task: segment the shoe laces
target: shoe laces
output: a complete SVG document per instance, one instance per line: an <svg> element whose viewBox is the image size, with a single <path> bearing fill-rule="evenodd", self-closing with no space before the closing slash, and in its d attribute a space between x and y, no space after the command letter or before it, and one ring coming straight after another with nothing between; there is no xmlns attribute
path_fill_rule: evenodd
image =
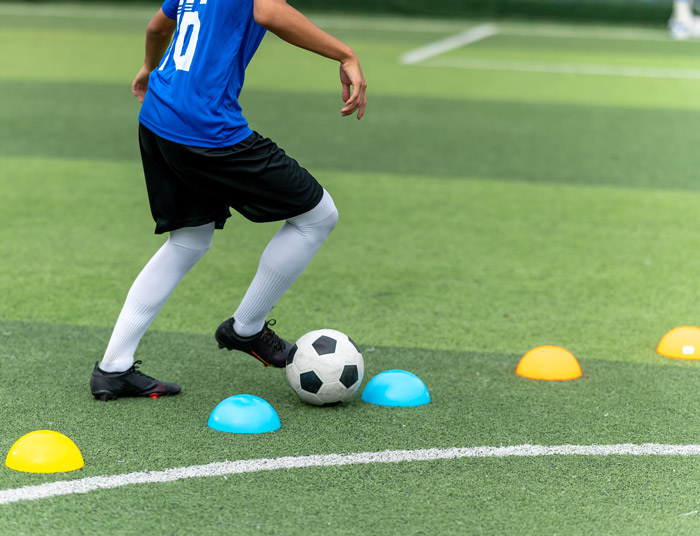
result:
<svg viewBox="0 0 700 536"><path fill-rule="evenodd" d="M275 333L269 326L273 326L276 324L276 320L272 319L265 322L265 326L260 340L271 346L278 351L284 351L285 347L285 342L278 336Z"/></svg>
<svg viewBox="0 0 700 536"><path fill-rule="evenodd" d="M139 370L138 369L137 365L142 365L142 360L138 360L134 362L134 363L131 370L135 373L154 381L159 381L145 374Z"/></svg>

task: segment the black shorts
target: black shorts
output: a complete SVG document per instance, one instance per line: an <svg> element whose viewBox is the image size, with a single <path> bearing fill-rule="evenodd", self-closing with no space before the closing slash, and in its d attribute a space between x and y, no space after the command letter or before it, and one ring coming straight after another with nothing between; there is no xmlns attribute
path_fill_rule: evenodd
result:
<svg viewBox="0 0 700 536"><path fill-rule="evenodd" d="M222 229L226 219L231 216L229 206L253 222L266 222L284 220L304 213L315 207L323 197L323 189L313 176L270 140L255 133L233 146L221 148L206 148L183 145L164 139L140 124L139 137L141 154L151 210L158 233L215 222L217 228Z"/></svg>

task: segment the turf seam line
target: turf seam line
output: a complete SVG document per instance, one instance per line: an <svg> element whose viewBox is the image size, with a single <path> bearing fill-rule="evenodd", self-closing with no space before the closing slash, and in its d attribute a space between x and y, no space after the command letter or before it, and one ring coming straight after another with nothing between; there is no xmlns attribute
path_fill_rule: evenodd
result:
<svg viewBox="0 0 700 536"><path fill-rule="evenodd" d="M129 485L166 483L180 480L277 470L384 463L412 462L472 458L536 457L547 456L612 456L616 455L631 456L700 456L700 445L677 445L645 443L641 444L582 445L542 446L538 445L459 447L443 449L397 450L340 454L315 455L216 462L204 465L188 466L157 471L146 471L115 475L90 477L73 480L60 481L30 486L0 490L0 505L77 494L83 494L103 489L112 489Z"/></svg>

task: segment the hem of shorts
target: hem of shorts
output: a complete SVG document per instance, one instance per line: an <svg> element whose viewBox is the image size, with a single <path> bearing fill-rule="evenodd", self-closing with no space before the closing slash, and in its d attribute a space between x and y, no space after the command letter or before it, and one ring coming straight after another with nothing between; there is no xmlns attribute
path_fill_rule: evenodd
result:
<svg viewBox="0 0 700 536"><path fill-rule="evenodd" d="M273 218L253 218L241 212L238 212L250 221L254 223L270 223L280 221L284 221L299 216L308 212L317 206L323 198L324 189L321 186L320 193L316 197L312 203L310 203L308 207L301 210L295 211L282 215L277 215ZM231 207L235 210L235 207Z"/></svg>
<svg viewBox="0 0 700 536"><path fill-rule="evenodd" d="M321 186L318 193L315 197L313 202L309 204L310 206L302 211L292 215L287 216L285 219L294 217L299 216L308 212L316 207L320 203L323 198L324 194L324 188Z"/></svg>
<svg viewBox="0 0 700 536"><path fill-rule="evenodd" d="M171 221L166 223L156 223L154 234L161 234L177 230L186 227L195 227L205 225L212 222L215 222L215 229L223 229L227 219L232 215L230 214L220 217L205 217L195 218L184 220Z"/></svg>
<svg viewBox="0 0 700 536"><path fill-rule="evenodd" d="M165 130L158 126L153 124L145 118L139 117L139 122L148 129L158 136L172 142L187 146L195 147L214 148L223 148L232 146L250 137L254 132L247 124L239 128L235 135L228 138L224 141L214 141L210 139L205 139L187 138Z"/></svg>

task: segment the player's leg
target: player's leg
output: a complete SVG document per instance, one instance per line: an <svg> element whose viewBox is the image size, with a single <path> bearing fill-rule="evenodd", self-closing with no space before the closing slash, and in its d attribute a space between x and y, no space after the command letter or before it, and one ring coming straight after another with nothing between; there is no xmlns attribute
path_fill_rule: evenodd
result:
<svg viewBox="0 0 700 536"><path fill-rule="evenodd" d="M240 350L251 354L267 365L277 367L284 367L291 344L276 336L269 328L265 320L273 307L303 272L335 226L338 220L338 212L330 195L324 189L322 199L312 210L295 217L289 218L271 240L263 252L256 274L241 303L232 318L228 319L219 326L216 333L216 338L221 347Z"/></svg>
<svg viewBox="0 0 700 536"><path fill-rule="evenodd" d="M289 219L279 230L266 247L262 255L257 272L242 302L233 316L236 323L235 330L241 336L245 337L254 335L261 331L268 313L306 268L320 247L334 228L338 220L338 212L330 195L325 190L323 198L315 208L304 214Z"/></svg>
<svg viewBox="0 0 700 536"><path fill-rule="evenodd" d="M302 272L337 222L337 211L332 199L311 174L269 139L254 133L234 146L214 148L185 147L157 138L158 144L174 175L173 183L191 190L192 195L200 195L202 205L208 204L210 212L219 229L230 214L227 207L232 207L251 221L258 222L286 221L265 249L257 272L251 285L235 315L222 323L215 334L220 347L239 350L254 356L266 365L284 368L291 344L277 336L270 328L265 318L275 304ZM165 226L169 220L166 215L162 219ZM159 205L151 201L152 210ZM197 210L194 217L202 212Z"/></svg>
<svg viewBox="0 0 700 536"><path fill-rule="evenodd" d="M128 294L123 308L119 316L100 367L103 371L110 372L125 371L133 365L135 351L142 337L181 280L210 247L214 230L214 222L202 226L182 229L171 232L168 239L142 270L134 282Z"/></svg>
<svg viewBox="0 0 700 536"><path fill-rule="evenodd" d="M222 228L230 213L227 204L192 187L189 176L182 177L176 162L183 158L188 159L188 147L162 139L141 124L139 130L139 141L150 208L156 224L156 233L170 232L168 240L148 263L132 285L101 363L95 366L91 381L92 392L98 398L106 400L121 396L147 396L153 394L175 394L181 389L175 384L165 384L142 374L134 367L134 353L143 335L174 289L184 276L210 247L214 228Z"/></svg>
<svg viewBox="0 0 700 536"><path fill-rule="evenodd" d="M176 287L187 273L206 252L211 245L215 225L213 222L202 226L179 229L171 232L169 238L147 264L133 283L117 321L102 361L95 368L91 382L92 393L97 397L147 396L153 393L161 394L176 394L180 390L179 386L156 381L140 373L134 365L134 354L144 334Z"/></svg>

